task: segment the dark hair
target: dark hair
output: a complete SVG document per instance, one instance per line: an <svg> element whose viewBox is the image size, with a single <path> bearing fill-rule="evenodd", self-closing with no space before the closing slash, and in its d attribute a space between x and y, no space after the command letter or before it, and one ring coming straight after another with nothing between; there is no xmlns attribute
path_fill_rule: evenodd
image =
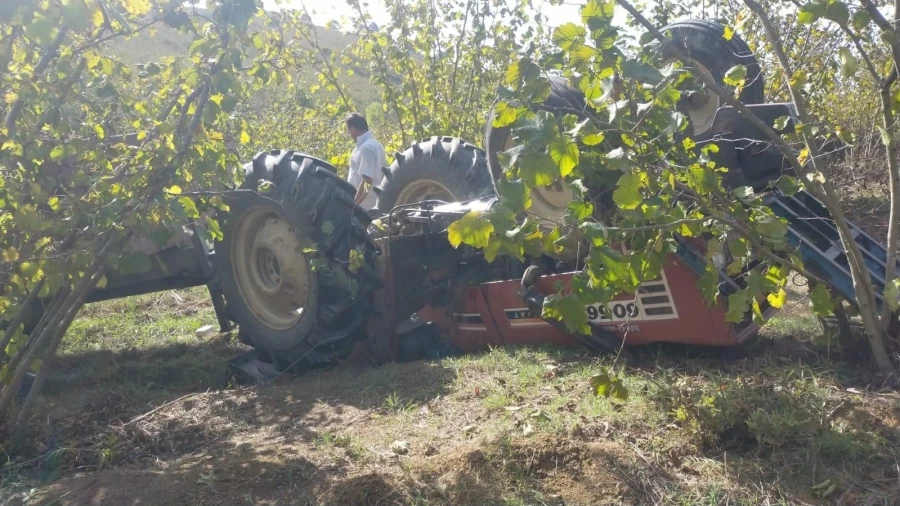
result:
<svg viewBox="0 0 900 506"><path fill-rule="evenodd" d="M366 118L360 113L355 112L348 115L344 120L347 127L352 127L364 131L368 131L368 124Z"/></svg>

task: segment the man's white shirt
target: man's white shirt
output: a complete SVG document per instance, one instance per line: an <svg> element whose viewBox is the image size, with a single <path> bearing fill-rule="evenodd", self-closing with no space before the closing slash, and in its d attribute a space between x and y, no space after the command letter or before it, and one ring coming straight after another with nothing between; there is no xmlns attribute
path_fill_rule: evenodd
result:
<svg viewBox="0 0 900 506"><path fill-rule="evenodd" d="M357 190L364 181L363 176L371 177L375 186L379 186L382 182L383 174L381 169L386 166L386 156L382 144L377 141L369 130L356 139L356 146L350 156L350 166L347 179ZM371 188L364 200L360 203L360 207L367 210L372 209L375 205L377 197Z"/></svg>

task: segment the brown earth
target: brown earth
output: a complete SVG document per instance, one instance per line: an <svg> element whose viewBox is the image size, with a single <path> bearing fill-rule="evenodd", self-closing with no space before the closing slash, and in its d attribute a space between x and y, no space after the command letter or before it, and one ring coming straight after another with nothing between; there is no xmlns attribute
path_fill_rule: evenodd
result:
<svg viewBox="0 0 900 506"><path fill-rule="evenodd" d="M147 455L126 466L67 477L43 488L33 504L82 505L195 505L298 504L369 505L415 504L418 499L429 504L467 505L500 504L513 497L530 496L544 504L586 505L639 503L639 495L629 486L627 471L635 465L629 452L619 443L544 433L459 437L460 431L434 418L433 402L399 415L341 404L338 397L342 392L303 380L253 392L248 390L199 394L179 401L128 424L113 427L121 440L129 442L116 450L135 456ZM389 449L396 437L405 437L409 447L407 455L397 455ZM414 377L433 365L419 364L404 366L401 375ZM327 441L325 434L341 434L345 439ZM473 421L484 415L470 408Z"/></svg>

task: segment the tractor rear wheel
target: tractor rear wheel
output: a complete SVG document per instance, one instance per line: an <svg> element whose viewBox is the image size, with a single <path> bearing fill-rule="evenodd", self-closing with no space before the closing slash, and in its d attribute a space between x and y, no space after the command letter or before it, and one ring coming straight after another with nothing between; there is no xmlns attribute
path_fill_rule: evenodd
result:
<svg viewBox="0 0 900 506"><path fill-rule="evenodd" d="M746 42L734 34L730 41L723 38L724 25L706 21L684 21L671 24L660 30L671 34L670 42L661 46L660 52L665 62L674 62L673 47L681 50L690 58L694 71L705 74L720 84L729 69L736 65L744 65L747 69L746 85L741 92L740 99L746 104L764 103L764 82L758 62ZM551 91L544 103L531 105L533 109L548 111L558 115L573 114L583 118L586 105L583 93L568 84L565 78L553 75L550 79ZM544 188L533 190L531 212L553 221L560 220L565 214L568 203L574 198L574 193L570 186L560 180ZM688 99L685 107L696 141L710 136L716 112L722 104L718 96L707 90ZM510 127L493 128L494 108L488 116L485 134L485 143L490 171L494 180L499 180L503 169L499 162L499 153L512 148L513 144Z"/></svg>
<svg viewBox="0 0 900 506"><path fill-rule="evenodd" d="M433 137L414 144L403 153L396 153L395 159L390 168L385 168L382 184L378 191L377 210L382 214L386 214L396 207L428 200L434 200L446 202L458 202L471 200L495 194L494 188L484 152L471 144L458 138L444 137Z"/></svg>
<svg viewBox="0 0 900 506"><path fill-rule="evenodd" d="M241 340L260 350L279 368L299 370L320 366L345 357L352 349L355 338L363 334L372 293L379 284L376 261L381 252L368 236L369 215L353 204L354 188L337 175L335 169L323 161L292 151L261 152L246 168L246 179L239 190L229 195L229 210L223 229L223 239L215 245L215 260L221 289L226 298L228 317L238 324ZM263 182L269 182L268 188L259 188Z"/></svg>

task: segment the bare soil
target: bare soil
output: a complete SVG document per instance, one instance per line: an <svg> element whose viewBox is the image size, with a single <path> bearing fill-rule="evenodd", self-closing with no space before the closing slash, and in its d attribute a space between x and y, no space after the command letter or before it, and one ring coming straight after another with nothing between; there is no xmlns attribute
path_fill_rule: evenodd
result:
<svg viewBox="0 0 900 506"><path fill-rule="evenodd" d="M480 430L455 427L452 421L434 413L441 411L439 396L403 413L390 413L380 407L348 404L348 385L330 383L327 377L334 372L263 388L202 393L177 401L137 420L112 427L122 443L115 449L137 458L124 466L68 476L47 486L31 501L36 504L81 505L173 505L304 504L369 505L415 504L418 499L431 504L502 504L524 492L545 504L589 505L639 503L639 497L627 482L627 471L635 465L632 454L619 443L608 440L550 434L518 435L476 434ZM423 363L393 366L397 377L434 379L436 364ZM408 444L408 453L398 456L390 447L400 437ZM478 406L470 406L468 421L477 422L486 416ZM329 442L327 434L341 435Z"/></svg>

